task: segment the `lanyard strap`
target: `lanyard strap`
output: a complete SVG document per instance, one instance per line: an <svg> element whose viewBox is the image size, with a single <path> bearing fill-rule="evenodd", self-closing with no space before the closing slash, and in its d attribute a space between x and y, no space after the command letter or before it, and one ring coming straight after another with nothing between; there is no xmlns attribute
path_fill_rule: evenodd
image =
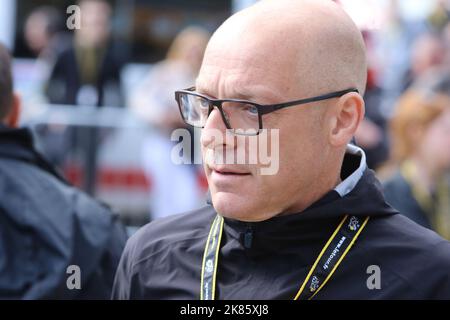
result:
<svg viewBox="0 0 450 320"><path fill-rule="evenodd" d="M217 271L217 266L219 255L219 251L223 228L223 218L217 214L211 226L206 245L203 258L201 280L201 285L200 300L214 300L215 294L216 277Z"/></svg>
<svg viewBox="0 0 450 320"><path fill-rule="evenodd" d="M302 300L312 299L325 285L329 280L345 257L368 222L369 217L365 217L361 224L361 217L345 215L321 251L293 300L303 299ZM223 229L224 218L219 215L217 215L212 223L205 248L202 266L200 300L215 300L216 279L220 245Z"/></svg>

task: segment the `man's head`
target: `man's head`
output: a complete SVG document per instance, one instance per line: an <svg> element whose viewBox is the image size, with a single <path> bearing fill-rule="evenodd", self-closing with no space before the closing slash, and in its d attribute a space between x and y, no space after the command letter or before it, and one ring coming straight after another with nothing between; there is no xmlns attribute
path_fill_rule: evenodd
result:
<svg viewBox="0 0 450 320"><path fill-rule="evenodd" d="M0 123L7 124L5 125L13 127L17 126L19 118L19 106L20 104L18 96L13 93L13 85L11 71L11 61L9 53L7 49L0 43Z"/></svg>
<svg viewBox="0 0 450 320"><path fill-rule="evenodd" d="M283 109L263 116L263 127L269 129L279 129L279 172L275 175L258 175L258 165L228 165L219 170L210 162L211 154L232 147L226 143L216 143L207 133L209 129L218 129L225 132L225 126L218 110L214 109L209 116L202 134L202 151L206 173L215 209L224 216L246 221L261 221L282 213L292 213L301 211L337 184L340 178L340 170L346 145L350 141L364 114L364 103L361 97L365 88L367 70L364 43L359 30L341 8L330 0L264 0L232 16L215 32L208 45L196 85L196 91L217 98L240 98L263 104L274 104L316 96L350 88L357 88L360 93L347 93L341 97ZM220 174L226 172L239 172L239 175Z"/></svg>

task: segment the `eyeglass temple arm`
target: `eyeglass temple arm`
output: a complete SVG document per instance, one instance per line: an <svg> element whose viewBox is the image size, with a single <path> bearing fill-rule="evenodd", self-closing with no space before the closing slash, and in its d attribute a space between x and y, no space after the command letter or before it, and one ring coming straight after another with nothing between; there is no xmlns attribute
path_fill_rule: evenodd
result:
<svg viewBox="0 0 450 320"><path fill-rule="evenodd" d="M270 105L261 105L261 110L260 110L262 114L267 113L287 107L288 107L320 101L342 96L348 93L353 92L359 93L359 90L355 88L350 88L352 89L348 89L335 92L315 97L298 100L285 103Z"/></svg>

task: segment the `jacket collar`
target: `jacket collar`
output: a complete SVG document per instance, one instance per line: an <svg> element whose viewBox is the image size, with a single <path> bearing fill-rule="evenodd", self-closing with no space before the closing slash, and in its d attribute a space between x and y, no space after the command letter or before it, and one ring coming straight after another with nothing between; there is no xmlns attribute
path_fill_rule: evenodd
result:
<svg viewBox="0 0 450 320"><path fill-rule="evenodd" d="M6 158L24 162L34 165L51 174L57 178L63 183L68 184L68 183L63 177L45 157L38 152L35 148L32 134L30 130L26 128L10 128L0 123L0 158Z"/></svg>
<svg viewBox="0 0 450 320"><path fill-rule="evenodd" d="M346 155L354 155L360 157L359 166L347 177L337 186L333 189L342 197L349 193L356 185L361 178L363 174L367 167L366 160L366 155L362 149L352 144L347 144ZM344 159L344 164L342 165L347 165Z"/></svg>
<svg viewBox="0 0 450 320"><path fill-rule="evenodd" d="M9 145L7 146L13 145L20 146L26 149L33 149L33 140L31 132L25 128L10 128L0 122L0 142L2 145L2 150L5 149L4 146Z"/></svg>

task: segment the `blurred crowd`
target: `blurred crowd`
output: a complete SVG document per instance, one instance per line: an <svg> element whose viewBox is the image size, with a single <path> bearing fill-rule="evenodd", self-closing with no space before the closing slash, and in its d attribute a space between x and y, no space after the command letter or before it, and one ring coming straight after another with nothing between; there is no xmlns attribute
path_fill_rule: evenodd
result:
<svg viewBox="0 0 450 320"><path fill-rule="evenodd" d="M197 166L178 166L172 163L170 156L174 143L170 139L172 131L177 128L185 128L174 100L174 91L192 85L199 70L204 50L210 35L209 31L199 24L188 25L180 31L171 44L164 59L141 72L126 93L123 88L123 68L131 60L120 49L120 44L113 40L111 28L113 13L111 3L101 0L79 1L81 16L81 28L76 30L72 34L65 30L64 16L54 8L46 6L37 8L27 17L24 31L27 44L35 55L42 84L39 94L43 95L39 101L44 101L52 105L88 106L109 108L116 107L128 110L151 130L151 134L142 134L139 153L128 150L121 150L117 152L135 152L134 156L142 160L139 167L144 179L151 182L151 198L148 207L152 219L198 207L205 198L205 184L202 170ZM53 163L63 168L67 166L67 154L89 153L90 163L84 162L85 180L96 180L96 168L97 147L109 136L113 135L110 130L86 129L56 126L40 126L38 132L46 155ZM95 181L83 185L90 193L94 193ZM30 102L30 108L36 105Z"/></svg>
<svg viewBox="0 0 450 320"><path fill-rule="evenodd" d="M147 215L153 219L199 207L206 196L205 180L201 167L194 165L176 166L170 159L172 147L179 142L169 139L175 128L184 128L174 97L174 91L192 86L198 73L206 45L212 31L199 23L187 24L174 38L163 60L146 67L133 84L124 89L124 68L133 62L121 49L121 44L112 41L112 23L115 12L110 2L102 0L83 0L78 3L81 9L81 29L68 31L65 24L66 14L51 6L36 7L28 16L24 28L24 36L28 46L35 56L35 63L41 82L39 104L52 104L56 108L66 105L74 108L90 106L95 108L116 107L133 115L148 132L144 135L137 152L131 156L137 159L143 176L151 187L147 188L149 201ZM410 213L410 218L450 239L450 0L429 1L434 4L427 14L413 19L402 14L400 1L391 0L383 9L383 22L376 26L361 26L369 58L367 89L365 94L366 116L355 137L355 143L365 150L369 167L376 171L383 182L388 202L401 211ZM56 165L66 170L67 155L80 146L80 141L89 141L80 148L95 148L114 134L111 130L94 128L73 128L48 124L37 129L46 156ZM24 99L22 124L27 126L32 119L34 104ZM130 153L132 141L128 141L112 155ZM97 156L96 150L92 150L91 158ZM99 166L94 159L94 167Z"/></svg>
<svg viewBox="0 0 450 320"><path fill-rule="evenodd" d="M369 167L377 171L379 177L384 183L386 197L390 204L401 212L409 212L409 218L424 226L435 230L445 238L450 239L449 227L450 219L450 112L449 107L450 85L450 26L449 21L450 1L437 1L430 11L420 19L408 20L402 16L398 6L399 1L391 1L385 13L387 18L378 30L362 30L366 42L369 59L367 90L365 95L366 107L366 117L356 135L356 141L366 152Z"/></svg>

